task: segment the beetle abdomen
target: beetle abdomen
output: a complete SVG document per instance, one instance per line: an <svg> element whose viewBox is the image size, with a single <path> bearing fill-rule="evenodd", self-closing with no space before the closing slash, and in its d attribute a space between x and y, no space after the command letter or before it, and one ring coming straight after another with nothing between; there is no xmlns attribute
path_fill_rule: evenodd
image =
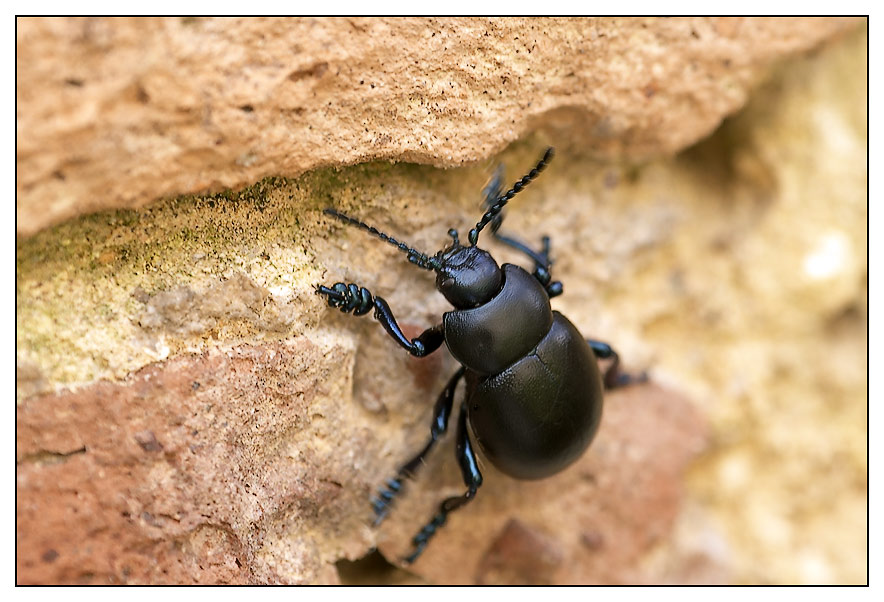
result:
<svg viewBox="0 0 884 602"><path fill-rule="evenodd" d="M553 312L552 326L534 350L501 372L483 379L480 375L471 375L468 396L469 420L477 441L487 458L502 472L519 479L539 479L557 473L579 458L591 442L599 426L603 406L601 380L595 357L578 330L561 314Z"/></svg>
<svg viewBox="0 0 884 602"><path fill-rule="evenodd" d="M504 281L501 291L486 303L475 308L446 312L443 317L446 344L454 357L469 369L482 375L499 373L532 351L548 332L553 321L548 294L535 277L520 267L510 264L503 264Z"/></svg>

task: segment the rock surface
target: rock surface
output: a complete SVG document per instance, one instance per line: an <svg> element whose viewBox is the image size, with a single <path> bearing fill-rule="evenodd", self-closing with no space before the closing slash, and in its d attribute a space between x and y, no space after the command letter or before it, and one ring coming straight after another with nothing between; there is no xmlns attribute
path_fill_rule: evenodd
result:
<svg viewBox="0 0 884 602"><path fill-rule="evenodd" d="M560 148L569 145L604 156L640 157L675 152L704 137L744 103L751 86L773 61L808 48L857 24L855 19L771 18L575 19L379 19L204 19L22 18L17 20L17 143L17 233L27 235L72 216L110 208L139 207L164 196L246 187L267 176L296 176L311 169L385 159L451 167L489 157L540 126L550 129Z"/></svg>
<svg viewBox="0 0 884 602"><path fill-rule="evenodd" d="M357 116L375 101L323 110L358 53L292 83L311 87L308 126L326 128L313 151L284 137L265 85L272 77L204 86L211 107L228 98L219 155L179 155L204 127L157 99L187 100L192 77L179 75L123 104L104 104L99 128L94 107L48 91L33 108L61 102L66 110L38 123L19 102L19 233L16 258L17 578L20 583L858 583L866 577L867 213L867 40L862 28L767 70L773 59L808 47L850 24L841 20L616 20L562 21L547 37L579 41L592 51L574 77L543 79L573 93L572 110L545 104L527 120L505 126L540 85L524 70L520 84L502 89L498 106L458 95L438 121L423 123L387 97L375 97L396 136L372 146L356 142ZM614 343L631 370L648 369L653 383L610 394L598 440L579 463L546 482L515 482L482 465L486 480L476 500L456 513L413 567L393 566L442 497L463 491L449 438L439 448L380 529L369 527L368 497L426 438L432 404L456 364L444 351L417 361L398 349L370 316L357 319L326 308L312 288L318 283L357 282L387 299L409 337L436 323L448 307L429 275L415 269L393 248L321 215L327 205L349 212L427 252L438 250L452 225L465 232L479 217L479 192L497 163L505 164L508 183L527 171L549 143L560 151L546 173L511 202L503 229L535 245L550 233L556 274L566 290L552 302L587 335ZM292 71L275 59L280 37L243 34L263 26L321 32L345 22L211 21L48 21L19 21L19 46L30 40L28 62L19 64L19 96L26 80L73 93L119 95L124 87L91 85L85 76L52 71L88 46L93 66L118 60L117 49L140 48L146 71L238 47L241 75ZM698 68L711 65L708 31L727 38L742 62L736 87L718 70L702 80L676 51L696 52ZM90 214L47 228L61 217L206 187L251 183L264 174L294 174L322 165L293 179L273 177L235 192L172 198L143 207ZM390 88L418 103L433 92L377 64L388 50L372 47L362 60ZM651 55L668 68L658 90L627 102L648 61L622 62ZM445 164L484 159L478 164L448 171L409 163L342 165L372 157ZM74 28L88 32L61 54L40 31ZM675 156L637 162L636 157L681 150L749 100L709 138ZM131 83L137 60L128 69L92 69L95 81ZM490 79L521 64L499 52L483 64ZM230 167L249 142L264 143L255 164ZM449 128L467 141L442 158L440 134ZM599 134L594 110L619 116L606 136ZM483 238L498 260L524 263L524 258ZM574 28L592 26L618 35L574 38ZM50 181L57 156L84 153ZM151 135L138 154L133 123ZM340 35L324 48L358 48ZM184 51L175 31L193 28ZM589 70L602 74L596 86L585 87ZM517 137L522 138L497 157L489 154ZM101 139L114 152L90 154ZM206 42L222 34L240 45ZM471 106L484 119L460 119ZM686 44L663 43L682 31ZM305 32L299 43L323 45ZM577 77L584 93L563 83ZM621 71L602 70L605 57ZM64 120L84 115L77 128Z"/></svg>
<svg viewBox="0 0 884 602"><path fill-rule="evenodd" d="M122 383L100 382L77 391L32 398L17 411L18 575L19 583L248 583L334 582L337 555L358 553L369 545L358 516L351 509L365 506L363 475L371 449L377 446L352 404L334 404L348 383L352 359L341 346L320 346L301 338L294 342L186 356L144 368ZM350 452L334 444L339 438L352 445ZM348 539L328 547L338 536ZM362 449L365 455L357 458L354 449Z"/></svg>

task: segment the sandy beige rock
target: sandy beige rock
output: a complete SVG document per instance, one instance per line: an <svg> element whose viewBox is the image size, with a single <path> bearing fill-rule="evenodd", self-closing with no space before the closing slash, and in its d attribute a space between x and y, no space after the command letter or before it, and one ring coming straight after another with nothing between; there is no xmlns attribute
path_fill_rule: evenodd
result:
<svg viewBox="0 0 884 602"><path fill-rule="evenodd" d="M853 19L772 18L574 19L214 19L24 18L16 20L17 233L27 235L70 217L108 208L138 207L165 196L245 187L267 176L295 176L310 169L382 159L451 166L487 158L539 126L551 129L560 147L568 145L609 157L642 157L675 152L704 137L744 103L750 87L773 61L806 49L857 24Z"/></svg>
<svg viewBox="0 0 884 602"><path fill-rule="evenodd" d="M862 29L781 64L753 91L745 108L706 140L676 156L640 163L600 160L594 143L582 151L546 117L537 130L496 157L454 171L410 164L373 163L313 170L294 179L270 178L239 191L169 199L140 208L84 215L18 240L16 253L17 567L21 582L498 582L525 577L519 567L538 561L534 580L551 582L770 583L863 583L867 561L867 39ZM498 162L505 164L509 182L525 172L553 142L560 150L554 163L509 206L504 229L534 244L551 233L556 274L566 290L552 302L587 335L615 343L631 370L649 369L653 385L610 395L600 439L577 466L547 482L517 483L486 469L486 483L474 503L455 514L418 564L407 570L392 567L413 533L443 495L461 490L449 438L379 532L366 526L366 501L372 491L424 442L432 403L455 365L444 351L419 361L398 349L370 316L358 319L327 309L312 289L317 283L358 282L386 298L409 335L436 323L449 306L433 287L433 276L411 267L395 249L322 216L321 208L334 205L430 253L447 242L447 227L469 228L478 218L479 191ZM483 238L500 262L525 259ZM579 529L564 530L561 515L572 514ZM462 560L468 571L447 569Z"/></svg>

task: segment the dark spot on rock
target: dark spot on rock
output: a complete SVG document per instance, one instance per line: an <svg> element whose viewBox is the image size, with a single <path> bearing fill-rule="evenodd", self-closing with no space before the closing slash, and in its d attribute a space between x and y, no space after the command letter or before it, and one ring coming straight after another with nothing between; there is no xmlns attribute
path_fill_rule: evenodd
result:
<svg viewBox="0 0 884 602"><path fill-rule="evenodd" d="M319 62L307 68L294 71L287 76L290 81L296 82L305 78L310 77L320 78L328 69L328 62Z"/></svg>
<svg viewBox="0 0 884 602"><path fill-rule="evenodd" d="M243 112L250 113L254 111L254 107L250 104L246 104L239 107Z"/></svg>
<svg viewBox="0 0 884 602"><path fill-rule="evenodd" d="M83 87L85 82L81 79L77 78L66 78L64 81L65 84L74 87Z"/></svg>
<svg viewBox="0 0 884 602"><path fill-rule="evenodd" d="M194 391L198 390L200 387L201 386L199 382L195 381L193 381L191 385L191 389Z"/></svg>
<svg viewBox="0 0 884 602"><path fill-rule="evenodd" d="M342 585L387 585L392 582L401 581L407 574L396 566L387 561L381 553L375 549L371 551L363 557L353 561L343 559L336 561L336 568Z"/></svg>
<svg viewBox="0 0 884 602"><path fill-rule="evenodd" d="M433 354L420 358L413 358L406 364L414 379L416 386L425 391L431 391L436 387L438 379L442 369L442 359L441 354ZM423 332L424 328L419 326L407 323L401 323L402 332L410 339L416 338Z"/></svg>
<svg viewBox="0 0 884 602"><path fill-rule="evenodd" d="M42 560L47 563L51 563L55 561L59 557L59 553L54 549L47 549L42 555Z"/></svg>
<svg viewBox="0 0 884 602"><path fill-rule="evenodd" d="M157 452L162 450L163 448L156 438L155 434L150 429L133 434L135 439L145 452Z"/></svg>
<svg viewBox="0 0 884 602"><path fill-rule="evenodd" d="M139 285L132 291L131 296L138 301L145 304L149 301L150 297L149 293Z"/></svg>
<svg viewBox="0 0 884 602"><path fill-rule="evenodd" d="M609 189L615 188L619 182L619 177L615 171L608 171L604 178L604 186Z"/></svg>
<svg viewBox="0 0 884 602"><path fill-rule="evenodd" d="M516 519L511 519L497 536L480 562L477 574L477 584L546 585L553 583L555 572L561 564L563 556L559 542L543 532Z"/></svg>
<svg viewBox="0 0 884 602"><path fill-rule="evenodd" d="M581 534L580 541L583 546L592 551L599 551L604 545L604 537L597 531L586 531Z"/></svg>

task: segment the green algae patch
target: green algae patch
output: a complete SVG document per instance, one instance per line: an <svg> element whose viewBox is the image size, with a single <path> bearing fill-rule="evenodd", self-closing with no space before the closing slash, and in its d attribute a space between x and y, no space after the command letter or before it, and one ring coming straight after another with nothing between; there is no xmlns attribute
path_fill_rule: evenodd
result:
<svg viewBox="0 0 884 602"><path fill-rule="evenodd" d="M396 273L415 274L394 250L357 232L354 237L365 249L349 244L350 229L322 214L322 208L334 207L378 224L431 253L446 241L445 228L438 225L439 213L452 199L467 198L452 225L467 226L478 208L479 194L488 170L486 164L457 170L458 176L432 167L381 162L317 170L294 179L271 177L245 189L208 195L189 195L163 200L142 209L107 211L77 218L16 243L17 398L101 379L117 379L145 365L183 352L198 353L212 347L286 339L316 328L323 303L313 292L334 265L332 278L356 277L358 270L376 271L378 265L394 265L386 280Z"/></svg>
<svg viewBox="0 0 884 602"><path fill-rule="evenodd" d="M185 196L162 201L144 209L104 212L69 221L16 244L16 343L19 372L19 395L106 378L120 378L131 370L182 351L198 352L211 344L286 338L303 330L310 321L305 302L322 273L310 240L327 237L328 227L321 218L319 209L359 195L363 186L378 188L368 167L363 166L342 170L323 170L292 180L272 177L246 189L205 196Z"/></svg>

